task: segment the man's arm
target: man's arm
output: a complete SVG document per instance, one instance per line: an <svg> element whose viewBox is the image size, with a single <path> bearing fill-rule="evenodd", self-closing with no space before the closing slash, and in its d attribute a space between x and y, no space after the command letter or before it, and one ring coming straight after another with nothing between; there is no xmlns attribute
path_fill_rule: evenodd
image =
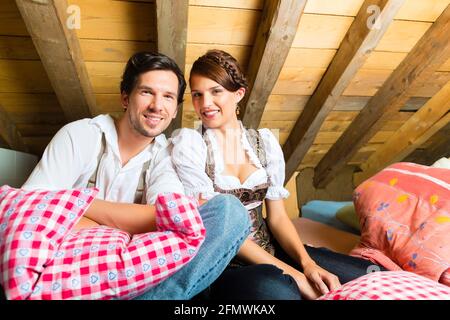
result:
<svg viewBox="0 0 450 320"><path fill-rule="evenodd" d="M138 234L156 230L156 217L154 205L148 205L124 203L112 202L98 199L94 199L92 203L85 213L85 217L101 225L105 225L125 231L131 234Z"/></svg>
<svg viewBox="0 0 450 320"><path fill-rule="evenodd" d="M145 174L146 184L146 193L145 195L147 204L142 204L120 203L95 199L90 207L85 214L86 217L102 225L105 225L120 229L131 234L137 234L156 230L156 210L154 204L159 193L172 192L184 194L184 189L173 167L168 148L162 148L157 153L149 168Z"/></svg>
<svg viewBox="0 0 450 320"><path fill-rule="evenodd" d="M78 230L80 229L94 227L99 225L98 223L84 216L79 220L79 221L73 228L73 230Z"/></svg>
<svg viewBox="0 0 450 320"><path fill-rule="evenodd" d="M141 204L121 203L95 199L85 214L86 217L100 224L120 229L131 234L138 234L156 230L156 210L154 204L159 193L168 192L174 192L184 194L184 189L173 167L171 159L167 148L162 148L155 156L153 163L146 173L146 187L147 191L145 195L148 204Z"/></svg>

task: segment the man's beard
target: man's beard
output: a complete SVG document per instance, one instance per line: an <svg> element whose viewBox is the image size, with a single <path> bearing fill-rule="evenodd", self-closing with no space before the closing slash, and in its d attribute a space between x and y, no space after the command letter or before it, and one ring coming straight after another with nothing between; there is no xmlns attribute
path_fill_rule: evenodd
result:
<svg viewBox="0 0 450 320"><path fill-rule="evenodd" d="M146 130L141 123L138 118L134 117L130 112L129 119L130 123L133 129L137 131L140 134L144 136L149 138L153 138L161 134L165 129L166 128L164 128L156 133L151 133Z"/></svg>

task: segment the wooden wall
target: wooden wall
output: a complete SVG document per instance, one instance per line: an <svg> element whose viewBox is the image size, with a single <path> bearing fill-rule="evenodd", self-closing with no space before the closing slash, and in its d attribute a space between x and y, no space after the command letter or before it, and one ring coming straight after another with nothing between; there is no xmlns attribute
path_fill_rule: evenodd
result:
<svg viewBox="0 0 450 320"><path fill-rule="evenodd" d="M48 65L52 60L51 52L42 57L42 50L36 50L36 35L31 35L23 17L23 1L3 0L0 5L0 112L8 128L0 130L0 146L10 145L12 140L21 141L28 150L39 155L56 131L67 122L67 103L62 102L61 93L55 89L54 76L49 74ZM278 136L281 144L285 144L301 114L322 81L326 82L325 76L337 54L345 45L345 39L365 2L364 0L307 0L284 62L271 87L267 87L267 102L264 106L259 127L271 128ZM68 4L80 9L80 28L74 31L81 50L80 62L87 73L87 79L94 101L95 113L109 113L120 116L119 89L120 77L128 58L135 52L141 50L157 50L158 43L157 30L156 0L124 1L120 0L68 0ZM295 166L296 170L318 166L330 149L399 67L440 16L447 12L450 0L393 0L403 3L374 48L369 50L364 62L351 77L343 92L337 96L332 110L326 116L306 153ZM391 151L389 146L405 140L401 133L407 136L413 131L419 132L402 156L419 162L432 152L434 156L448 152L449 136L446 129L449 106L441 104L439 112L435 112L439 101L445 101L449 89L445 89L450 79L450 56L433 71L429 79L409 89L407 101L396 111L385 115L378 131L352 155L346 164L362 168L368 172L391 161L382 155ZM233 54L248 73L254 72L250 63L255 61L255 44L261 45L260 26L270 18L270 6L263 0L189 0L184 70L187 76L194 60L209 49L220 48ZM196 120L188 88L183 110L182 127L193 127ZM424 106L434 114L433 121L425 111L418 113ZM414 129L414 123L423 123L421 131ZM304 0L290 2L298 5ZM73 13L66 13L68 19Z"/></svg>

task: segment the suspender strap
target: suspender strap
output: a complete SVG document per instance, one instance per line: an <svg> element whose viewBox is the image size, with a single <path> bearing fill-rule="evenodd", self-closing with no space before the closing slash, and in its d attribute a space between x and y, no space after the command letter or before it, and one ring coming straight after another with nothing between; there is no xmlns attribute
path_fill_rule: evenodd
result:
<svg viewBox="0 0 450 320"><path fill-rule="evenodd" d="M256 129L248 128L250 129L245 129L244 128L247 139L248 140L250 145L257 156L263 168L266 169L267 165L266 153L265 150L263 141L259 132L260 131L254 130Z"/></svg>
<svg viewBox="0 0 450 320"><path fill-rule="evenodd" d="M262 166L266 171L267 173L267 155L265 149L264 142L258 130L257 130L250 128L248 129L244 129L248 140L253 150L257 156ZM267 174L268 178L268 182L270 186L271 184L271 179L269 174Z"/></svg>
<svg viewBox="0 0 450 320"><path fill-rule="evenodd" d="M213 183L214 187L214 189L216 188L215 183L215 166L213 153L211 145L211 142L206 134L203 135L203 136L205 143L207 147L207 155L205 167L205 171L206 173Z"/></svg>
<svg viewBox="0 0 450 320"><path fill-rule="evenodd" d="M142 204L146 203L145 192L146 187L145 178L146 172L150 165L150 159L143 164L141 172L139 176L138 186L137 187L134 198L134 203L142 203ZM102 132L101 146L99 153L97 157L97 165L95 170L91 176L88 182L87 187L92 188L96 186L98 171L102 157L105 152L106 146L106 140L104 132Z"/></svg>
<svg viewBox="0 0 450 320"><path fill-rule="evenodd" d="M146 202L146 194L145 196L146 186L145 180L146 172L150 165L150 159L143 164L141 172L139 178L138 185L136 190L134 199L134 203L138 203L145 204Z"/></svg>
<svg viewBox="0 0 450 320"><path fill-rule="evenodd" d="M106 144L106 141L104 132L102 132L101 144L99 153L97 157L97 165L95 170L91 176L88 182L87 186L88 188L92 188L96 186L97 175L98 171L102 156L103 156Z"/></svg>

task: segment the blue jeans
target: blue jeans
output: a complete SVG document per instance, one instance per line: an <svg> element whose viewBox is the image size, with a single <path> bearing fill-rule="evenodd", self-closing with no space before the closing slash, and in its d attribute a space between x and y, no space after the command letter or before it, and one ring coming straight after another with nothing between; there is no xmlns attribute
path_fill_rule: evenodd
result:
<svg viewBox="0 0 450 320"><path fill-rule="evenodd" d="M362 258L346 255L332 251L326 248L316 248L308 246L304 246L309 255L316 263L318 265L324 269L336 275L342 284L346 283L376 270L381 271L387 271L387 269L368 260Z"/></svg>
<svg viewBox="0 0 450 320"><path fill-rule="evenodd" d="M190 299L206 288L219 277L220 274L224 271L228 264L237 253L240 247L249 234L250 225L249 216L246 209L236 197L231 195L217 195L199 208L199 211L206 229L206 237L197 254L187 265L142 295L134 298L136 300L186 300Z"/></svg>
<svg viewBox="0 0 450 320"><path fill-rule="evenodd" d="M271 264L255 264L243 266L233 267L228 267L211 286L194 298L197 300L287 300L301 300L301 295L297 284L291 276L284 274L282 270Z"/></svg>
<svg viewBox="0 0 450 320"><path fill-rule="evenodd" d="M375 264L368 260L339 253L323 247L318 248L305 245L305 248L308 254L316 264L338 277L341 284L343 284L365 275L373 270L388 271L384 267ZM285 252L277 242L275 242L275 256L279 259L303 272L303 268Z"/></svg>
<svg viewBox="0 0 450 320"><path fill-rule="evenodd" d="M295 281L291 276L284 274L282 270L270 264L258 264L239 267L228 267L212 285L194 298L198 300L302 300L301 294ZM342 254L323 248L314 248L306 245L305 248L311 258L321 267L338 276L339 280L343 284L366 274L374 267L382 271L387 270L367 260ZM274 241L276 256L279 259L301 271L302 267L287 254L276 241Z"/></svg>

